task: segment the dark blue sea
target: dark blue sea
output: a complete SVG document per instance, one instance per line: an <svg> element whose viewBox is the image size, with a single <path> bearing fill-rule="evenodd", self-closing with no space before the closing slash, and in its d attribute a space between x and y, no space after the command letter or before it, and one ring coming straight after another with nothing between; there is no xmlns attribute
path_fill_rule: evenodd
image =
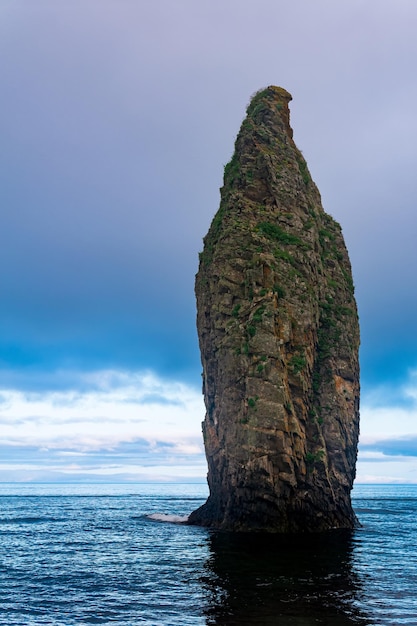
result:
<svg viewBox="0 0 417 626"><path fill-rule="evenodd" d="M116 624L125 626L252 625L280 626L417 625L417 485L357 485L354 491L354 506L363 527L353 532L335 532L323 535L287 537L221 533L169 521L186 516L206 499L206 485L181 484L171 485L107 485L1 484L0 489L0 625L51 625Z"/></svg>

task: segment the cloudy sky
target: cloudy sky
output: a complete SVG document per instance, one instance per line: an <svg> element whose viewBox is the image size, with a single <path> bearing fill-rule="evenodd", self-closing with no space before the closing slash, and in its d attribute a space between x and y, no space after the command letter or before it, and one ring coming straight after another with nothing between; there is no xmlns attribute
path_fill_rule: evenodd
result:
<svg viewBox="0 0 417 626"><path fill-rule="evenodd" d="M0 481L70 481L179 480L204 481L206 471L200 425L204 417L193 286L202 239L218 206L223 167L231 156L234 141L252 92L273 83L292 93L291 114L294 137L321 192L324 208L342 224L351 258L361 322L362 421L358 482L417 482L417 244L417 80L417 3L413 0L338 3L331 0L209 0L0 0L0 210L2 215L0 234Z"/></svg>

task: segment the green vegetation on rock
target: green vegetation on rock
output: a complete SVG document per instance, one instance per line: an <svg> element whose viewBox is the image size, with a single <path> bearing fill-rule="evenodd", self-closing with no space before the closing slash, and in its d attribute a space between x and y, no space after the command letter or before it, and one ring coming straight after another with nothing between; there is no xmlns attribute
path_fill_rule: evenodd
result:
<svg viewBox="0 0 417 626"><path fill-rule="evenodd" d="M197 323L203 369L204 398L207 411L203 428L209 475L210 494L207 502L190 516L190 523L237 531L304 532L355 527L356 520L349 496L355 474L359 421L359 330L351 269L340 225L322 209L319 193L309 173L306 160L295 145L289 118L290 93L273 85L254 94L236 140L233 156L225 167L220 206L205 238L196 281Z"/></svg>

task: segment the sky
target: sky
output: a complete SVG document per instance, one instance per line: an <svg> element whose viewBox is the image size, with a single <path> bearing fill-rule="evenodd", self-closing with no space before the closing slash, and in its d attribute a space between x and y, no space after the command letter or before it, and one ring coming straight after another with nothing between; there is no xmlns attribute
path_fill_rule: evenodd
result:
<svg viewBox="0 0 417 626"><path fill-rule="evenodd" d="M341 223L352 264L361 324L361 439L356 482L417 482L417 294L415 275L417 264L417 114L417 3L413 0L337 3L330 0L256 0L36 0L0 0L0 265L0 481L172 481L205 482L206 468L201 431L204 409L201 393L201 368L195 324L194 280L203 238L218 207L223 168L232 155L234 141L252 93L273 83L291 92L291 121L296 141L321 192L324 209Z"/></svg>

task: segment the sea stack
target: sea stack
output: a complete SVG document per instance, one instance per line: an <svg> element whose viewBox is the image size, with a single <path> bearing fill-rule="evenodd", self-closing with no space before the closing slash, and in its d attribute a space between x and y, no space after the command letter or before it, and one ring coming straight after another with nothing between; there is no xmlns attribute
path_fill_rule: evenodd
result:
<svg viewBox="0 0 417 626"><path fill-rule="evenodd" d="M203 390L206 408L203 432L208 466L209 500L190 515L189 523L233 531L314 532L337 528L353 528L357 523L350 496L355 474L359 428L359 327L350 262L339 224L323 210L319 191L311 178L305 159L294 144L288 105L292 95L280 87L271 86L254 94L236 140L234 154L225 168L220 207L205 238L196 280L197 324L203 370Z"/></svg>

